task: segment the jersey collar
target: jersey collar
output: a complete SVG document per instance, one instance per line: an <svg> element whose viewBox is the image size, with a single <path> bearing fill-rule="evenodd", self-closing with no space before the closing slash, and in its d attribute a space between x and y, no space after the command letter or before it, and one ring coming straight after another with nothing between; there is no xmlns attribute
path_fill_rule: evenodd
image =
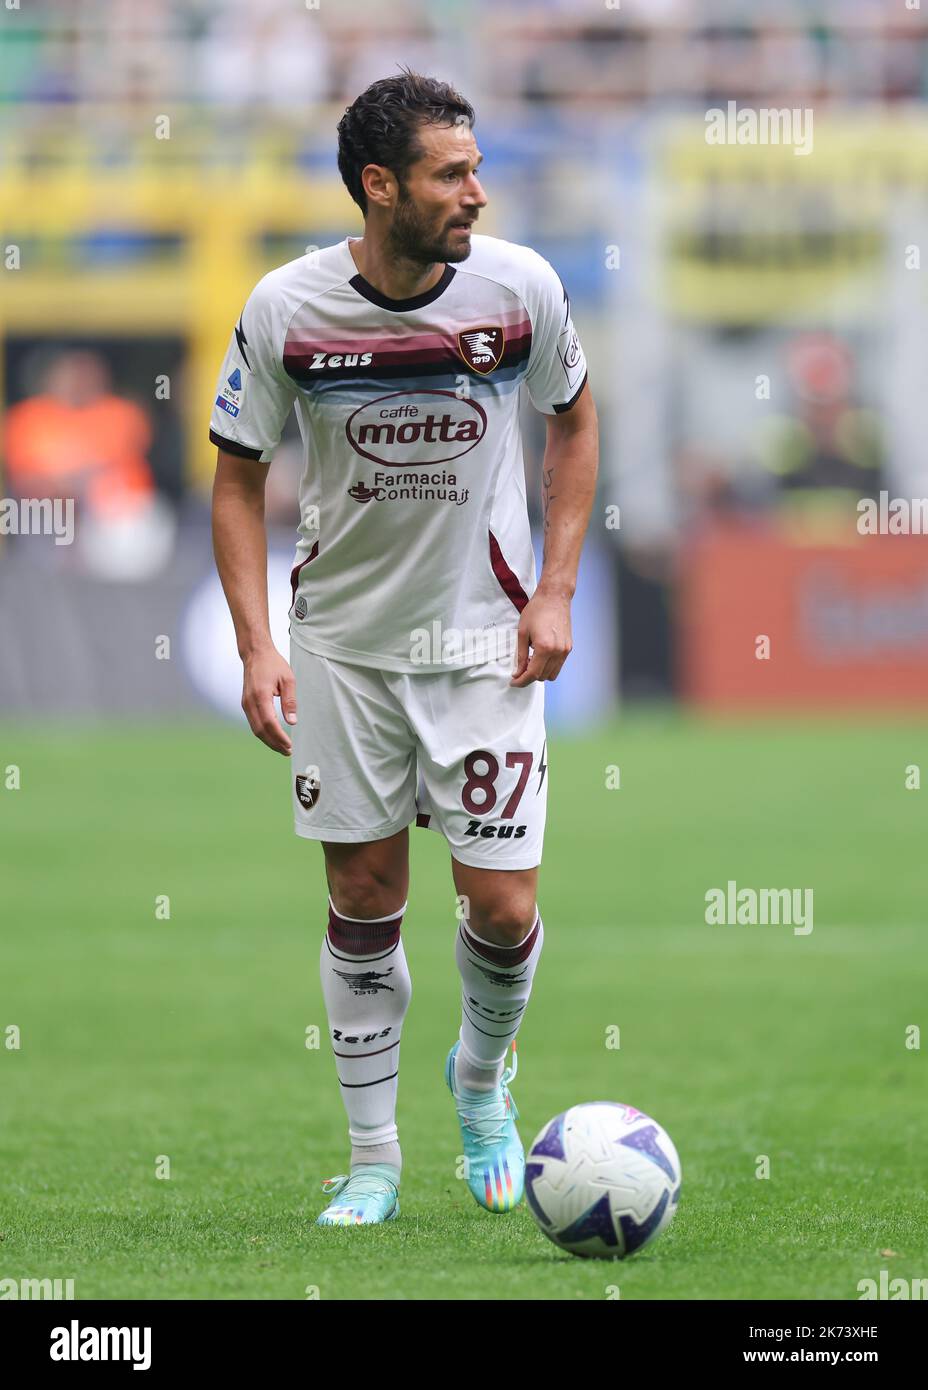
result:
<svg viewBox="0 0 928 1390"><path fill-rule="evenodd" d="M456 273L454 266L446 264L440 278L431 289L419 295L403 299L394 299L386 296L363 277L357 270L349 246L349 241L357 238L346 238L344 244L345 255L355 273L349 279L349 283L356 292L380 308L394 312L405 312L421 308L431 303L441 296L453 279Z"/></svg>

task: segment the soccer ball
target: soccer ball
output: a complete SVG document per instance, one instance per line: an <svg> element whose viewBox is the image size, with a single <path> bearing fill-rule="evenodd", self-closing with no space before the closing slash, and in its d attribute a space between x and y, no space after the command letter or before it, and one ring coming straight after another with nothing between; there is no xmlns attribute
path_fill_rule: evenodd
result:
<svg viewBox="0 0 928 1390"><path fill-rule="evenodd" d="M646 1114L626 1104L595 1102L575 1106L551 1120L536 1138L526 1159L525 1186L527 1203L544 1235L561 1248L582 1257L625 1258L652 1241L670 1224L676 1209L681 1187L681 1166L676 1150L666 1131Z"/></svg>

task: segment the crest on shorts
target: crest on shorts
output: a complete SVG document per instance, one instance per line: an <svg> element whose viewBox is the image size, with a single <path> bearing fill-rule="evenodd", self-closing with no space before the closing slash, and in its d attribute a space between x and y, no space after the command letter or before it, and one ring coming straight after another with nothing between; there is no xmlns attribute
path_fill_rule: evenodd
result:
<svg viewBox="0 0 928 1390"><path fill-rule="evenodd" d="M295 781L296 796L303 807L308 810L313 808L318 802L321 788L319 778L306 775L297 775Z"/></svg>
<svg viewBox="0 0 928 1390"><path fill-rule="evenodd" d="M488 374L498 365L501 359L505 343L504 332L502 326L485 326L458 333L458 349L467 364L474 370L482 374Z"/></svg>

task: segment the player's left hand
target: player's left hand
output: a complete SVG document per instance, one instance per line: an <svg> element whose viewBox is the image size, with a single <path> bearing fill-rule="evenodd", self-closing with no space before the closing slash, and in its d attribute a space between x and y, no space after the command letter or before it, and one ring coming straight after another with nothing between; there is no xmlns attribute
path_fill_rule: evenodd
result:
<svg viewBox="0 0 928 1390"><path fill-rule="evenodd" d="M555 680L572 648L570 612L570 601L566 596L550 595L537 589L523 610L519 622L516 666L510 684L521 688L537 680Z"/></svg>

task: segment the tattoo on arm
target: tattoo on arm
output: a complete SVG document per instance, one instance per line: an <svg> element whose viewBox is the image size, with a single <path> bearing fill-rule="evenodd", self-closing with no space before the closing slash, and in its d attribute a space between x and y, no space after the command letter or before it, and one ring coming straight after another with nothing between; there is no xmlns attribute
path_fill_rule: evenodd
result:
<svg viewBox="0 0 928 1390"><path fill-rule="evenodd" d="M554 465L542 469L543 487L543 528L545 537L547 537L550 525L549 510L550 505L556 498L557 494L552 494L550 490L552 485L554 474Z"/></svg>

